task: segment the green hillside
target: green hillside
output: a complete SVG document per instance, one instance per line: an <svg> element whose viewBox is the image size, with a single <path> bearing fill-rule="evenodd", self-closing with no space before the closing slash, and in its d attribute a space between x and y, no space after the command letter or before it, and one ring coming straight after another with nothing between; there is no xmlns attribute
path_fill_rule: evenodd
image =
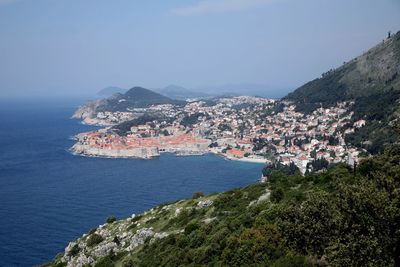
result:
<svg viewBox="0 0 400 267"><path fill-rule="evenodd" d="M140 87L133 87L123 94L117 94L111 97L102 100L101 104L96 108L96 112L105 111L113 111L111 112L120 111L126 111L131 110L135 108L146 108L152 105L163 104L167 104L180 105L185 103L184 101L176 100L167 97L147 89Z"/></svg>
<svg viewBox="0 0 400 267"><path fill-rule="evenodd" d="M325 73L319 78L307 83L286 96L284 100L293 101L296 105L296 110L307 113L311 112L320 106L329 107L340 101L354 101L354 121L361 119L367 120L367 125L355 133L349 136L347 141L356 146L365 148L372 153L382 153L385 144L399 140L399 135L393 130L393 126L397 124L399 116L400 82L400 31L398 33L388 38L365 53L340 67Z"/></svg>
<svg viewBox="0 0 400 267"><path fill-rule="evenodd" d="M192 199L161 205L135 217L119 221L109 218L107 224L92 231L70 245L65 254L59 254L53 262L45 266L74 266L88 259L93 266L275 266L399 266L400 260L400 146L393 146L382 155L362 161L355 170L345 165L339 165L323 173L306 176L288 176L275 172L266 184L256 184L224 193L204 196L200 193L194 194Z"/></svg>

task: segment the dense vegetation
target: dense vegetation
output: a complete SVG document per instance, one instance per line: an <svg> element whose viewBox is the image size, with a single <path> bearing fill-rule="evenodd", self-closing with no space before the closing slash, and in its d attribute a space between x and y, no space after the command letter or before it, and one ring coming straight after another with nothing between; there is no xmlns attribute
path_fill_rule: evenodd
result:
<svg viewBox="0 0 400 267"><path fill-rule="evenodd" d="M382 153L385 145L390 144L400 139L400 137L397 131L395 131L395 127L398 123L396 118L398 118L400 109L399 101L400 97L400 90L389 89L389 91L382 93L378 93L368 96L360 97L355 100L356 104L353 109L354 113L354 120L365 119L368 123L363 127L358 129L352 134L346 136L346 141L349 143L366 149L373 154Z"/></svg>

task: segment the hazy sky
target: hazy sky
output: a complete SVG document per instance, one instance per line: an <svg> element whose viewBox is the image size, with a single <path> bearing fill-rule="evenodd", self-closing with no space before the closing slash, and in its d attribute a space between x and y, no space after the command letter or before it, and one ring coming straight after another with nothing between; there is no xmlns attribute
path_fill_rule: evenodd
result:
<svg viewBox="0 0 400 267"><path fill-rule="evenodd" d="M318 76L323 72L352 58L385 38L389 30L396 32L400 30L400 0L170 0L0 0L0 96L45 94L58 95L88 94L110 85L128 88L137 85L153 88L176 84L191 88L197 88L218 85L244 83L263 84L287 88L294 88Z"/></svg>

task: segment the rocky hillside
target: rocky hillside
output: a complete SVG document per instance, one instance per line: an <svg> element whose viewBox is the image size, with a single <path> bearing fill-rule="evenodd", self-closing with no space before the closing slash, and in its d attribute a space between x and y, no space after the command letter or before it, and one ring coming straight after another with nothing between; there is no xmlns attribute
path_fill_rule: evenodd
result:
<svg viewBox="0 0 400 267"><path fill-rule="evenodd" d="M399 140L399 136L392 128L398 123L400 112L399 104L400 94L400 31L396 34L391 36L365 53L336 69L328 71L319 78L307 83L285 97L284 100L288 100L294 102L298 111L309 113L321 106L326 107L334 106L337 101L354 101L354 121L362 119L366 120L367 124L357 132L348 136L348 142L356 146L365 148L372 153L382 153L385 144L394 142Z"/></svg>
<svg viewBox="0 0 400 267"><path fill-rule="evenodd" d="M193 194L193 198L159 206L139 215L118 221L111 217L103 224L69 244L63 253L59 254L52 262L45 266L205 266L400 266L400 209L399 205L400 175L399 165L400 159L400 146L392 146L382 155L362 161L355 170L345 165L339 165L325 172L304 177L299 175L288 176L275 172L267 183L253 185L219 194L204 196L200 193Z"/></svg>

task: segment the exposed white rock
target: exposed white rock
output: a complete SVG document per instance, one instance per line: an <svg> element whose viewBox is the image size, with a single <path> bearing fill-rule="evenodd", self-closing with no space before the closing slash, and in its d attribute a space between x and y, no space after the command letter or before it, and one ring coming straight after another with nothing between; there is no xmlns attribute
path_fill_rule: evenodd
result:
<svg viewBox="0 0 400 267"><path fill-rule="evenodd" d="M217 219L217 217L211 217L213 218L208 218L204 219L204 223L208 224Z"/></svg>
<svg viewBox="0 0 400 267"><path fill-rule="evenodd" d="M204 200L202 200L197 203L197 208L205 208L211 206L213 203L213 201L208 199Z"/></svg>
<svg viewBox="0 0 400 267"><path fill-rule="evenodd" d="M264 194L263 194L258 198L257 203L258 204L268 200L270 197L270 195L271 193L269 189L266 189Z"/></svg>
<svg viewBox="0 0 400 267"><path fill-rule="evenodd" d="M165 232L161 232L163 233L155 233L154 238L153 237L152 242L156 241L155 240L164 238L168 236L169 234Z"/></svg>
<svg viewBox="0 0 400 267"><path fill-rule="evenodd" d="M145 241L149 238L153 237L154 235L154 231L150 228L144 228L139 230L138 230L135 235L131 238L131 243L129 247L127 249L128 251L132 251L138 246L144 244Z"/></svg>
<svg viewBox="0 0 400 267"><path fill-rule="evenodd" d="M116 243L114 242L107 242L109 243L102 244L96 247L94 251L92 251L92 255L96 258L101 258L107 256L111 251L112 249L114 252L118 251L117 247L118 247Z"/></svg>
<svg viewBox="0 0 400 267"><path fill-rule="evenodd" d="M182 208L177 208L175 211L175 216L178 216L181 212Z"/></svg>
<svg viewBox="0 0 400 267"><path fill-rule="evenodd" d="M268 188L264 191L266 192L263 194L256 200L251 201L248 206L256 205L266 201L269 200L270 196L271 193L269 189Z"/></svg>
<svg viewBox="0 0 400 267"><path fill-rule="evenodd" d="M143 220L144 224L145 223L155 218L154 216L150 216L152 217L148 217Z"/></svg>
<svg viewBox="0 0 400 267"><path fill-rule="evenodd" d="M86 256L86 255L82 253L78 255L80 256L74 258L70 261L69 262L68 260L67 267L82 267L86 265L91 265L95 262L92 256Z"/></svg>

